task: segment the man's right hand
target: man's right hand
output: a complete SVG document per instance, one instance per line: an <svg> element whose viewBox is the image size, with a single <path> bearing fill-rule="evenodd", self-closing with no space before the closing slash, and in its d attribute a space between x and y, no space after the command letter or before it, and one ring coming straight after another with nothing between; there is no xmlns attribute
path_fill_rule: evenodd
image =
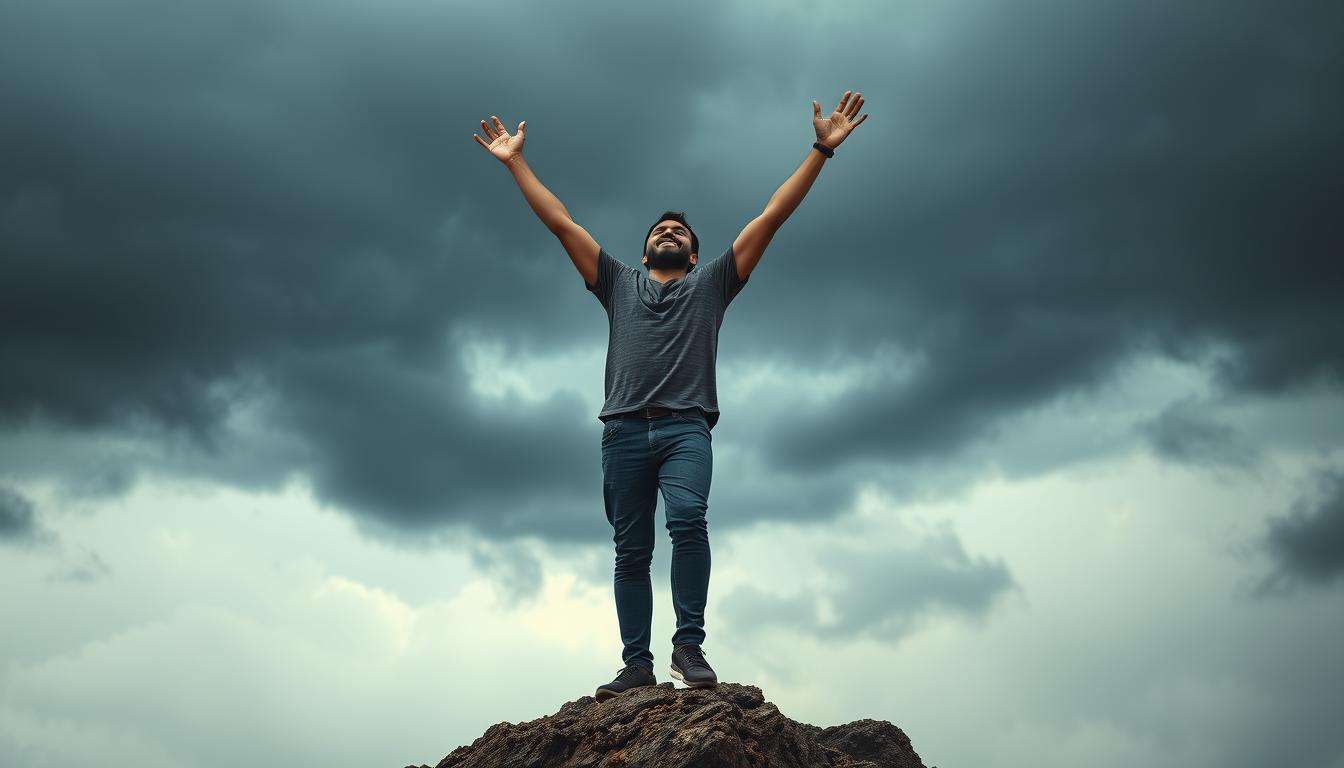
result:
<svg viewBox="0 0 1344 768"><path fill-rule="evenodd" d="M510 135L498 117L492 115L493 127L485 121L481 121L482 130L489 139L489 144L473 133L474 138L509 169L529 205L546 227L559 238L588 285L595 286L598 279L598 261L600 246L583 228L576 224L561 201L543 185L523 159L522 150L525 138L525 121L520 123L516 135Z"/></svg>
<svg viewBox="0 0 1344 768"><path fill-rule="evenodd" d="M525 138L525 120L519 124L516 135L510 135L497 117L491 115L495 127L491 127L485 120L481 121L482 130L491 141L487 144L478 134L472 134L476 141L491 152L497 159L506 164L515 158L522 156L522 150Z"/></svg>

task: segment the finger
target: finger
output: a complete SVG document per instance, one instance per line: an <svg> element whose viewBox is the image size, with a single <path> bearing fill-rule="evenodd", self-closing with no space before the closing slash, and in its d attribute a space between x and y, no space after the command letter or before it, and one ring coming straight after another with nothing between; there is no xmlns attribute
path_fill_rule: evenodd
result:
<svg viewBox="0 0 1344 768"><path fill-rule="evenodd" d="M851 91L846 90L836 109L839 112L843 112L845 108L846 104L850 97Z"/></svg>
<svg viewBox="0 0 1344 768"><path fill-rule="evenodd" d="M506 135L508 134L507 130L497 116L492 115L492 119L497 127L498 133L502 135Z"/></svg>
<svg viewBox="0 0 1344 768"><path fill-rule="evenodd" d="M855 93L855 99L850 104L848 114L847 116L852 117L857 114L863 102L863 100L860 93Z"/></svg>
<svg viewBox="0 0 1344 768"><path fill-rule="evenodd" d="M473 133L473 137L479 144L489 150L489 145L481 139L479 135Z"/></svg>
<svg viewBox="0 0 1344 768"><path fill-rule="evenodd" d="M853 123L852 128L856 127L864 121L868 117L868 113L864 113L858 120Z"/></svg>
<svg viewBox="0 0 1344 768"><path fill-rule="evenodd" d="M517 134L520 138L524 136L525 128L525 120L519 123Z"/></svg>
<svg viewBox="0 0 1344 768"><path fill-rule="evenodd" d="M492 142L496 137L496 135L492 128L491 128L484 119L481 122L482 129L488 139L489 138Z"/></svg>
<svg viewBox="0 0 1344 768"><path fill-rule="evenodd" d="M814 107L814 117L821 117L821 112L820 107L817 101L813 99L812 103Z"/></svg>

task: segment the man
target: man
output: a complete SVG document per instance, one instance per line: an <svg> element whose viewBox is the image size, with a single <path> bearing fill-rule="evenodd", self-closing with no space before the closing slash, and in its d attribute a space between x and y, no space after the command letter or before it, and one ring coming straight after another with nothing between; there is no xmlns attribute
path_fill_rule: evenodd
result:
<svg viewBox="0 0 1344 768"><path fill-rule="evenodd" d="M613 681L596 689L598 702L637 687L656 684L650 642L652 591L649 571L654 545L654 515L658 490L664 495L666 524L672 539L671 584L677 627L672 639L671 674L691 687L715 686L718 678L701 651L710 562L706 515L712 470L711 430L719 418L715 376L718 333L725 309L745 284L777 230L799 205L828 157L868 115L853 119L864 102L860 93L845 92L833 114L825 118L813 100L816 141L802 164L772 196L761 214L748 223L725 253L697 269L699 241L681 212L665 211L646 234L642 262L649 272L647 277L610 256L570 215L561 202L537 179L524 160L525 120L511 136L496 116L480 123L489 143L474 133L473 138L510 169L533 211L563 245L585 282L607 311L609 328L601 441L604 503L616 548L614 591L625 665Z"/></svg>

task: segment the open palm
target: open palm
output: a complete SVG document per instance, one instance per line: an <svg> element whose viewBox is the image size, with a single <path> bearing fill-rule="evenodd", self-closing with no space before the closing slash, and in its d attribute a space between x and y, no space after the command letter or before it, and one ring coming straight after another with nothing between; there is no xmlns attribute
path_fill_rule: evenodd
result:
<svg viewBox="0 0 1344 768"><path fill-rule="evenodd" d="M814 99L814 128L819 142L833 149L843 142L853 130L867 118L867 112L854 121L853 117L858 112L864 101L860 92L854 93L851 100L851 91L845 91L835 111L828 117L823 117L818 103Z"/></svg>
<svg viewBox="0 0 1344 768"><path fill-rule="evenodd" d="M490 126L486 121L482 120L481 125L483 131L490 140L488 144L477 134L472 134L476 141L486 148L497 158L503 162L507 162L514 157L521 155L525 139L525 121L520 122L516 135L510 135L498 117L491 115L495 127Z"/></svg>

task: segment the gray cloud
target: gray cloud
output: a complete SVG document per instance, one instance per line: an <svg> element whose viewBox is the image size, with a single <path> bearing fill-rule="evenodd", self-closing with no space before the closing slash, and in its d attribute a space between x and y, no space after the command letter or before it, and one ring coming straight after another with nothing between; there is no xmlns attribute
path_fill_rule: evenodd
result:
<svg viewBox="0 0 1344 768"><path fill-rule="evenodd" d="M533 217L507 173L470 138L480 118L528 119L530 164L610 252L632 264L651 213L687 209L708 254L721 251L796 166L810 144L810 99L828 104L846 87L863 89L871 116L828 164L808 198L780 233L724 324L724 351L813 368L820 359L857 360L892 345L918 361L904 380L866 382L827 409L799 405L771 426L740 436L763 472L842 489L871 466L954 459L1010 418L1067 393L1092 391L1138 355L1156 354L1208 364L1223 389L1288 397L1310 383L1339 387L1344 333L1334 306L1343 281L1332 201L1340 197L1340 175L1320 161L1344 150L1344 106L1332 95L1344 69L1333 35L1342 11L1323 3L1219 3L1215 23L1202 5L1033 2L965 8L858 6L843 45L810 45L810 16L782 10L771 38L741 34L723 7L701 2L671 17L541 6L526 21L425 3L334 8L307 3L125 7L71 0L0 8L0 96L7 106L0 144L0 425L159 440L203 457L194 466L227 482L271 487L294 472L310 477L319 495L379 529L419 532L464 523L497 538L533 531L560 539L589 536L596 462L595 423L576 395L482 414L460 361L463 334L484 335L521 351L578 348L605 341L605 320L556 242ZM1173 457L1216 453L1218 426L1159 415L1149 433ZM837 498L743 507L737 518L827 515L844 504ZM243 405L262 402L271 431L249 443L227 425ZM675 78L652 39L677 39ZM786 65L772 57L781 39L800 43ZM509 56L482 46L508 39Z"/></svg>
<svg viewBox="0 0 1344 768"><path fill-rule="evenodd" d="M469 551L471 561L478 570L486 574L499 586L506 605L514 606L538 596L541 588L543 576L541 563L535 556L515 545L504 546L488 542L479 542L472 545Z"/></svg>
<svg viewBox="0 0 1344 768"><path fill-rule="evenodd" d="M748 585L739 587L722 598L723 612L742 631L753 631L774 625L805 632L826 640L848 640L865 636L881 642L896 643L933 615L958 615L976 620L984 616L1002 594L1017 587L1003 561L970 557L957 537L947 530L919 541L918 546L902 545L879 551L866 551L852 547L830 548L816 558L817 588L810 592L780 595Z"/></svg>
<svg viewBox="0 0 1344 768"><path fill-rule="evenodd" d="M70 565L49 574L46 579L47 583L70 582L84 584L96 582L111 577L112 569L97 551L87 551Z"/></svg>
<svg viewBox="0 0 1344 768"><path fill-rule="evenodd" d="M1138 428L1158 455L1174 462L1243 468L1252 467L1259 458L1257 452L1233 427L1219 421L1192 399L1186 399L1168 406L1156 416L1141 423Z"/></svg>
<svg viewBox="0 0 1344 768"><path fill-rule="evenodd" d="M7 542L30 544L49 542L55 540L55 534L43 527L37 517L34 506L27 498L8 488L0 485L0 542Z"/></svg>
<svg viewBox="0 0 1344 768"><path fill-rule="evenodd" d="M1278 593L1299 585L1325 586L1333 582L1344 572L1344 470L1320 472L1314 479L1315 488L1296 502L1289 514L1271 520L1264 541L1264 546L1276 563L1276 569L1260 586L1261 592Z"/></svg>

